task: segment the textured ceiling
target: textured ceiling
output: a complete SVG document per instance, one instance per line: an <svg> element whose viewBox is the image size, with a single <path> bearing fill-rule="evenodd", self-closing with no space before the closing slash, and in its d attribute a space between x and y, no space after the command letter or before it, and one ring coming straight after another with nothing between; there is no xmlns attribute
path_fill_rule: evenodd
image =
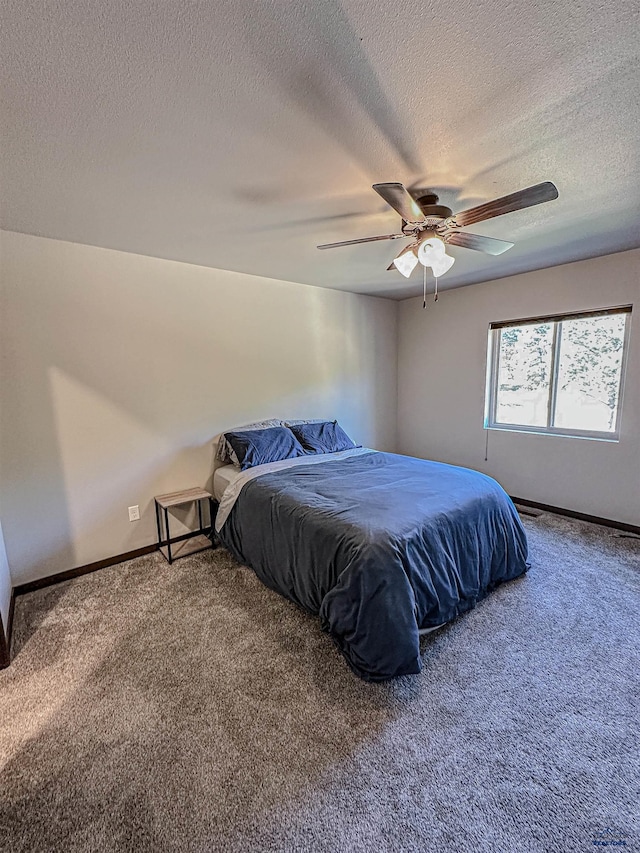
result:
<svg viewBox="0 0 640 853"><path fill-rule="evenodd" d="M557 184L559 200L474 226L468 230L516 242L516 248L497 258L460 248L448 249L457 262L439 286L458 286L640 245L640 80L638 69L640 10L636 0L619 0L605 6L598 0L461 0L456 4L346 0L223 0L195 2L164 0L84 0L6 0L2 5L2 228L305 283L400 298L422 291L419 270L409 281L385 269L403 242L376 243L319 252L315 244L397 231L400 220L369 187L375 182L390 181L434 188L454 212L548 179Z"/></svg>

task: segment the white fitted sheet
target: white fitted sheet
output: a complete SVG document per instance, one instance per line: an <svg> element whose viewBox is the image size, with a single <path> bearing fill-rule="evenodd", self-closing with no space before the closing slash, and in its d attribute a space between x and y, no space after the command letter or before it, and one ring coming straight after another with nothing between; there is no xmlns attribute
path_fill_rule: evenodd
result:
<svg viewBox="0 0 640 853"><path fill-rule="evenodd" d="M227 486L231 483L241 474L241 470L235 465L229 464L220 467L215 470L213 478L213 493L217 501L220 501Z"/></svg>

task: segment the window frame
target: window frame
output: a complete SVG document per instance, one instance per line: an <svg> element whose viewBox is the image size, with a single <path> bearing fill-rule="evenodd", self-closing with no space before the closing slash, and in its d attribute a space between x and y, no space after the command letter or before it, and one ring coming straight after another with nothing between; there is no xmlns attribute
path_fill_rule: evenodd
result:
<svg viewBox="0 0 640 853"><path fill-rule="evenodd" d="M619 442L622 416L626 368L629 346L632 305L625 305L616 307L490 323L488 333L487 367L486 378L484 429L561 436L615 442ZM625 314L625 319L615 431L600 431L563 428L552 425L555 414L558 389L557 385L562 337L562 321L608 316L614 314ZM545 323L553 323L553 335L546 426L501 423L496 421L501 331L506 328L516 328L528 325L539 325Z"/></svg>

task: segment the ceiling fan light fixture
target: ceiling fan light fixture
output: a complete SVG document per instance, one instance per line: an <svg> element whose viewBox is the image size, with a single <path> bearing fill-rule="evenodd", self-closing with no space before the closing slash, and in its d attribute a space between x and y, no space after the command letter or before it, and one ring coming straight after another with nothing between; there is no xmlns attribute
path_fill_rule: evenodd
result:
<svg viewBox="0 0 640 853"><path fill-rule="evenodd" d="M451 268L456 259L446 254L444 242L440 238L432 237L420 243L418 250L418 260L423 266L431 268L434 276L439 277L443 275Z"/></svg>
<svg viewBox="0 0 640 853"><path fill-rule="evenodd" d="M418 259L415 254L413 247L407 247L394 259L393 263L398 271L405 277L408 279L418 263Z"/></svg>

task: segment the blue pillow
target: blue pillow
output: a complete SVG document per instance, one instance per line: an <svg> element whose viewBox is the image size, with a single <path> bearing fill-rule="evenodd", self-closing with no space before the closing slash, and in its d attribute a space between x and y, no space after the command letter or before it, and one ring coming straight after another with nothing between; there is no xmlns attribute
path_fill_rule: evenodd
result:
<svg viewBox="0 0 640 853"><path fill-rule="evenodd" d="M329 422L311 423L292 425L290 429L303 447L305 451L313 453L331 453L357 447L336 421Z"/></svg>
<svg viewBox="0 0 640 853"><path fill-rule="evenodd" d="M224 437L234 450L242 470L259 465L305 455L305 451L289 428L281 426L269 428L225 433Z"/></svg>

